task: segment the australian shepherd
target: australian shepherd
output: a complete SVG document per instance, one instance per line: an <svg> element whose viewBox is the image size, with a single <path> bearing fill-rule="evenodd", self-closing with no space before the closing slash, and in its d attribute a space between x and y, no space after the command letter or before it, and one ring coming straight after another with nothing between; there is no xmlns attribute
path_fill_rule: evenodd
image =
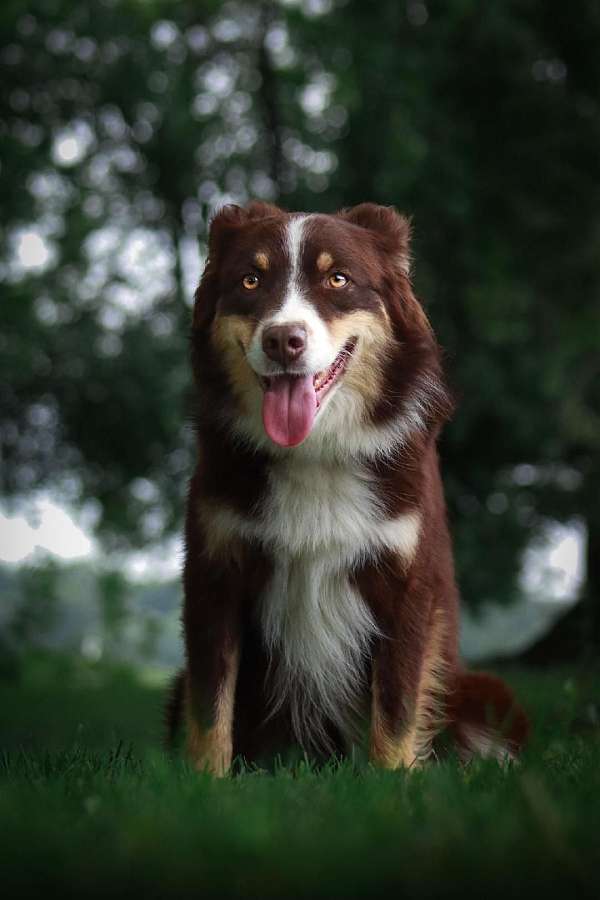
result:
<svg viewBox="0 0 600 900"><path fill-rule="evenodd" d="M168 713L172 734L183 724L187 756L195 767L224 775L236 756L256 763L296 745L313 758L343 753L362 743L373 763L391 769L418 765L431 754L434 737L444 728L449 729L463 758L477 752L509 759L519 751L528 723L505 684L488 674L466 672L458 658L458 596L436 448L437 435L451 410L433 330L410 285L409 222L392 208L366 204L331 215L290 213L256 201L246 208L227 206L215 216L210 231L208 260L194 301L192 355L197 395L197 466L191 481L187 511L183 622L187 663L175 686Z"/></svg>

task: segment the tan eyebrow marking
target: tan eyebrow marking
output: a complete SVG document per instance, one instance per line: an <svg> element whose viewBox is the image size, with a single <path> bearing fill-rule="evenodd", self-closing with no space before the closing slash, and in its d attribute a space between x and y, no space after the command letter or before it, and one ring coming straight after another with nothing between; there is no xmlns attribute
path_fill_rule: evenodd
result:
<svg viewBox="0 0 600 900"><path fill-rule="evenodd" d="M333 263L333 259L330 253L326 251L322 251L317 259L317 267L321 272L325 272L331 267Z"/></svg>
<svg viewBox="0 0 600 900"><path fill-rule="evenodd" d="M269 268L269 259L266 253L260 252L255 253L255 262L258 268L266 272Z"/></svg>

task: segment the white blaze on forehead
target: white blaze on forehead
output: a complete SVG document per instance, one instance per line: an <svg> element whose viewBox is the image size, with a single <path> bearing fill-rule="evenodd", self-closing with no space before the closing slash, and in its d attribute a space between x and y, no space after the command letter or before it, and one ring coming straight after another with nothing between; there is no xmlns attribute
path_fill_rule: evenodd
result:
<svg viewBox="0 0 600 900"><path fill-rule="evenodd" d="M309 216L302 215L293 217L286 226L286 241L289 263L288 276L284 292L282 305L274 316L270 319L270 324L297 321L306 321L310 316L315 314L314 308L308 303L303 295L301 280L301 268L300 264L305 234L305 226Z"/></svg>
<svg viewBox="0 0 600 900"><path fill-rule="evenodd" d="M279 369L262 351L262 335L268 326L292 323L301 323L306 329L308 339L306 351L303 356L301 365L302 369L315 373L328 368L335 358L340 348L336 346L324 321L306 293L302 283L301 270L302 253L306 236L306 225L313 216L307 215L295 215L288 221L285 231L285 242L288 258L288 270L283 289L282 303L276 312L260 324L255 333L248 355L248 359L253 369L259 373L266 375Z"/></svg>
<svg viewBox="0 0 600 900"><path fill-rule="evenodd" d="M286 227L286 241L289 255L290 265L290 285L297 283L299 270L305 224L310 217L304 215L293 217Z"/></svg>

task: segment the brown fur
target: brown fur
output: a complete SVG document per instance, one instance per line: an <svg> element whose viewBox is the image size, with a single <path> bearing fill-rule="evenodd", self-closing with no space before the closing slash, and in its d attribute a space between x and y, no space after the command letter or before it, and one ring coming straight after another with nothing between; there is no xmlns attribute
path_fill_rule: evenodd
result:
<svg viewBox="0 0 600 900"><path fill-rule="evenodd" d="M185 676L177 684L169 711L169 730L176 732L178 710L184 713L187 754L196 767L224 775L236 755L256 761L280 751L294 740L291 712L285 703L269 716L269 680L278 662L266 648L260 625L260 610L281 551L261 537L269 522L268 491L287 466L321 466L317 472L352 471L357 465L378 507L382 529L400 521L406 528L405 542L357 556L344 576L377 625L364 666L365 701L370 708L370 756L374 763L390 768L418 766L429 754L433 737L448 723L464 756L478 749L513 756L525 740L528 722L505 685L490 676L464 672L458 660L458 597L436 446L437 434L452 410L442 376L439 350L429 322L409 283L409 222L391 209L367 204L333 215L307 219L299 266L302 288L337 347L357 338L357 349L342 379L362 411L345 436L350 446L357 430L380 435L406 421L406 432L384 451L346 457L334 442L321 451L300 448L280 451L235 432L240 416L255 416L261 401L260 380L246 356L257 329L280 306L286 268L285 230L291 216L267 204L251 204L246 210L229 206L216 217L211 228L207 266L196 296L192 336L192 359L198 394L197 418L198 464L190 486L186 530L184 629L186 652ZM333 721L327 721L327 746L340 753L348 749L348 738ZM348 286L332 292L325 279L332 269L350 273ZM258 268L260 288L244 292L241 279ZM326 465L318 455L332 453ZM298 490L308 483L298 476Z"/></svg>

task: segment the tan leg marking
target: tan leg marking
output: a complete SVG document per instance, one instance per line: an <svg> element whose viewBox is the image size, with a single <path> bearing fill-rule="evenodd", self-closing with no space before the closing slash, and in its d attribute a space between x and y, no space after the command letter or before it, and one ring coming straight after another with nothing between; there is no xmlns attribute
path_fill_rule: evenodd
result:
<svg viewBox="0 0 600 900"><path fill-rule="evenodd" d="M207 771L218 777L223 777L229 770L232 760L233 742L232 738L235 691L239 666L239 653L237 649L231 652L227 660L227 671L218 691L214 708L211 725L205 728L198 720L198 715L192 711L193 702L187 687L186 710L187 730L186 751L189 759L198 771Z"/></svg>
<svg viewBox="0 0 600 900"><path fill-rule="evenodd" d="M430 755L432 740L445 724L445 700L448 688L448 666L443 653L446 624L443 610L438 608L434 612L430 626L431 630L424 657L420 676L415 721L415 747L418 758L424 760Z"/></svg>
<svg viewBox="0 0 600 900"><path fill-rule="evenodd" d="M434 614L422 664L413 712L401 736L391 734L382 714L379 701L379 692L376 667L373 674L370 752L370 759L378 765L390 769L419 767L430 754L432 739L443 725L443 711L446 679L443 655L444 620L442 611L438 609Z"/></svg>
<svg viewBox="0 0 600 900"><path fill-rule="evenodd" d="M371 761L377 765L387 769L408 768L414 766L417 762L417 756L415 748L415 725L414 721L408 724L401 737L396 737L390 733L381 710L379 700L379 691L376 670L373 676L370 746L369 756Z"/></svg>

